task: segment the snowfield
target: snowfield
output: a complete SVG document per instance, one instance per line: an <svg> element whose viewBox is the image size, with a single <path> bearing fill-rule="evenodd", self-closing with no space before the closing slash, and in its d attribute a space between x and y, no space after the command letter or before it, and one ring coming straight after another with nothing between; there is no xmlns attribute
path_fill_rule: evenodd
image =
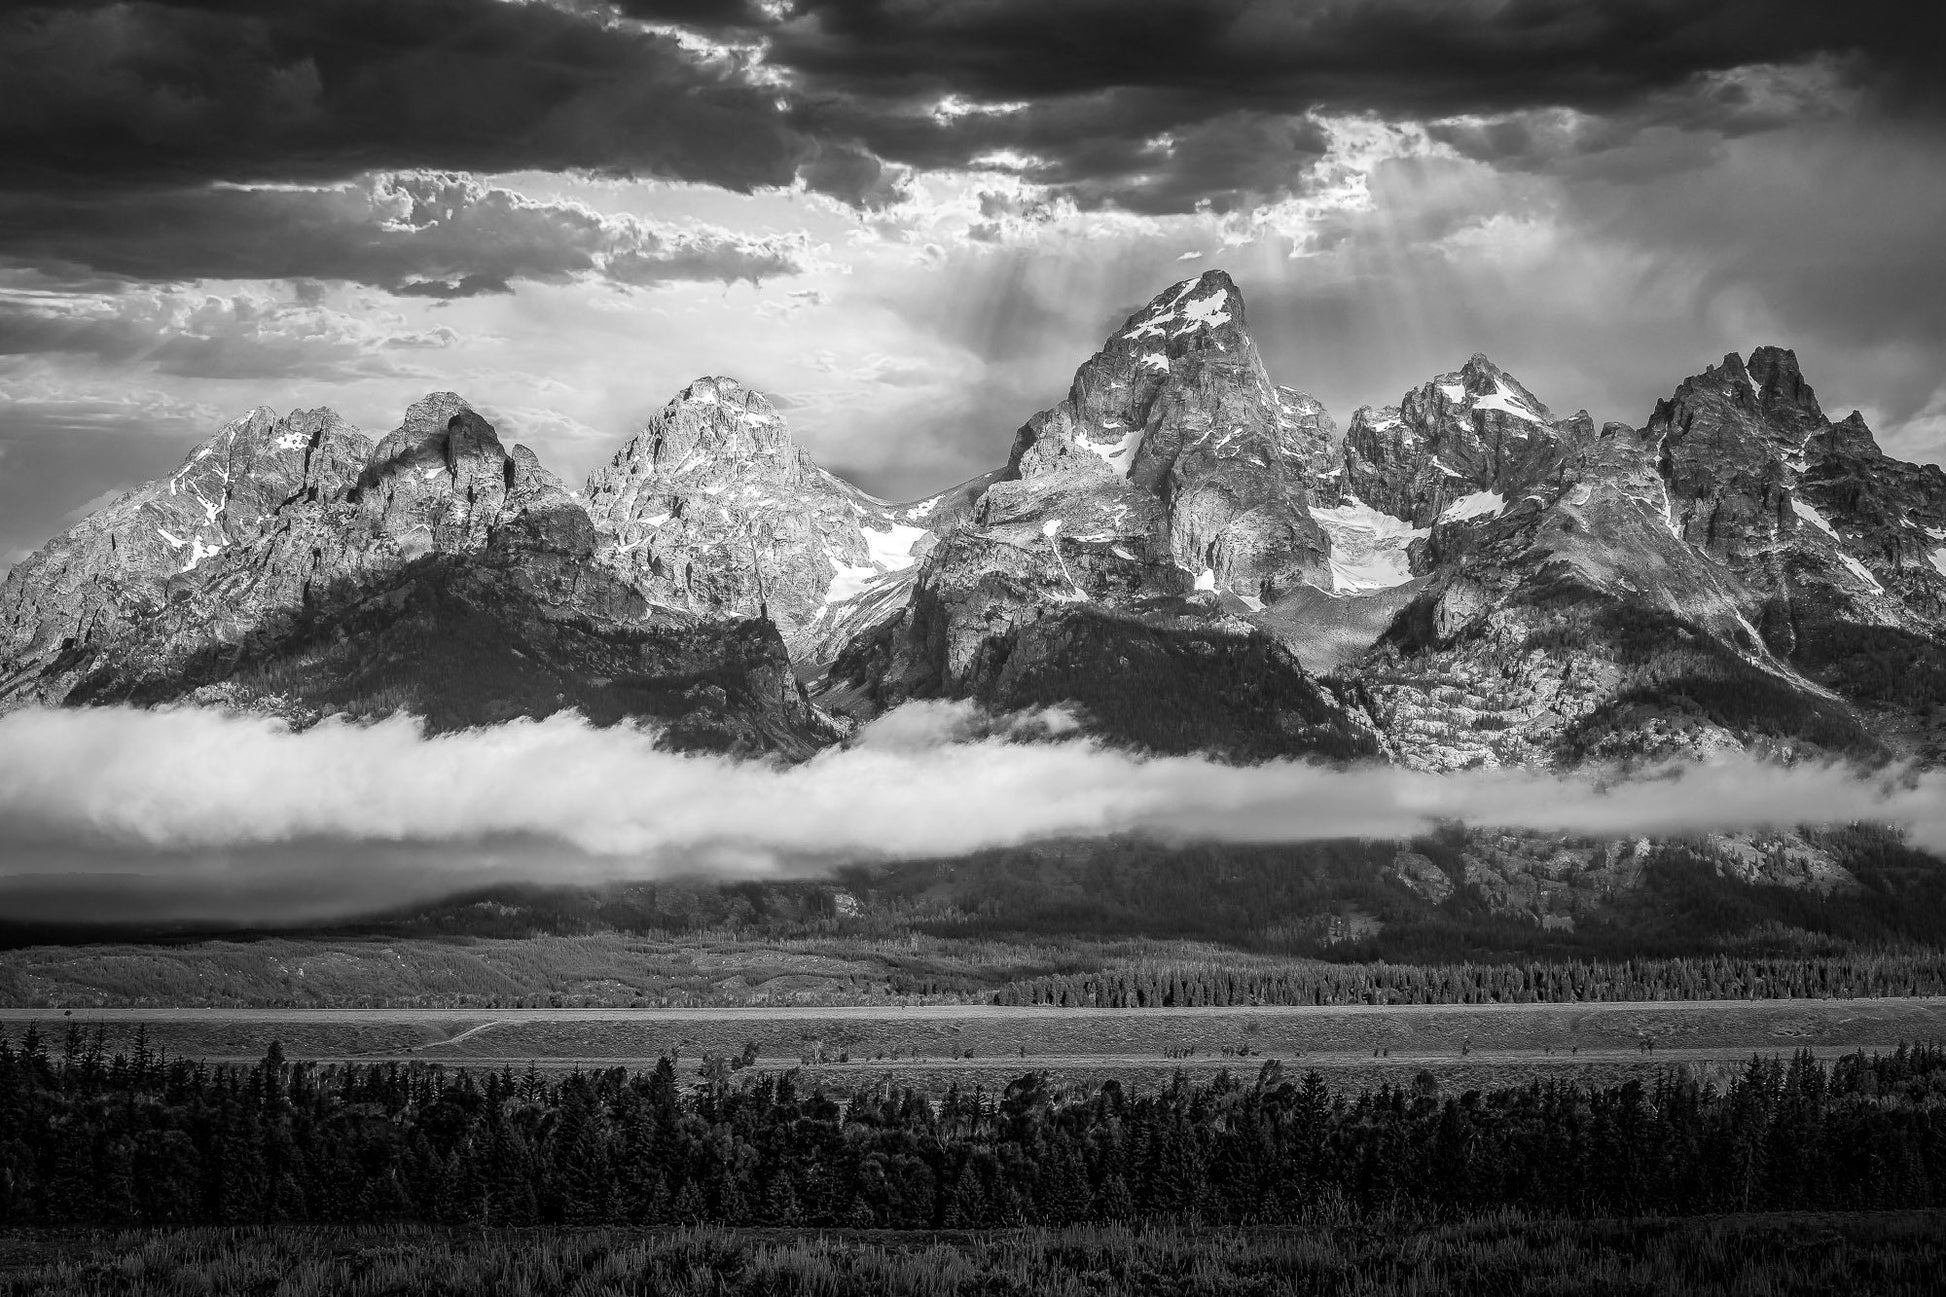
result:
<svg viewBox="0 0 1946 1297"><path fill-rule="evenodd" d="M1334 593L1354 593L1393 588L1412 579L1406 551L1412 540L1430 535L1430 529L1415 529L1405 521L1371 508L1353 497L1346 504L1333 508L1311 508L1312 516L1328 534L1332 544L1331 563Z"/></svg>

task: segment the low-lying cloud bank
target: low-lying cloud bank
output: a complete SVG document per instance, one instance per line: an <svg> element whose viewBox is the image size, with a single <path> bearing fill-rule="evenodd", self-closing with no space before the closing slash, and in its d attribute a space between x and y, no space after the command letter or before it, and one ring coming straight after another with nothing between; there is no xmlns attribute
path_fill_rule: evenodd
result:
<svg viewBox="0 0 1946 1297"><path fill-rule="evenodd" d="M199 710L27 710L0 718L0 910L20 918L83 920L213 918L300 922L349 915L500 882L575 884L691 873L743 878L800 875L851 860L948 856L1042 839L1133 833L1245 843L1408 837L1444 821L1612 838L1867 820L1894 823L1918 846L1946 851L1946 775L1906 772L1868 776L1835 766L1778 767L1741 757L1620 777L1481 770L1438 775L1381 767L1335 769L1289 761L1242 768L1193 757L1143 758L1079 739L1059 712L993 723L963 704L909 704L864 729L855 743L796 766L660 752L646 730L593 727L573 715L427 738L409 718L362 725L333 721L296 733L271 720Z"/></svg>

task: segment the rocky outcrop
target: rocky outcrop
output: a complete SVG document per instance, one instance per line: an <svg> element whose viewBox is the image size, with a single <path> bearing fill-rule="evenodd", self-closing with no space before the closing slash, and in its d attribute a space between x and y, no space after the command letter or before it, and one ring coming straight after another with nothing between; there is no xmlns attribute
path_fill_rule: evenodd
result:
<svg viewBox="0 0 1946 1297"><path fill-rule="evenodd" d="M1734 353L1718 365L1684 382L1672 397L1658 403L1645 432L1656 445L1657 465L1669 491L1671 524L1688 543L1746 573L1771 565L1798 529L1792 502L1793 471L1787 459L1801 448L1806 432L1800 419L1819 417L1814 397L1797 376L1794 357L1789 364L1790 420L1769 417L1784 395L1774 387L1767 402L1764 386Z"/></svg>

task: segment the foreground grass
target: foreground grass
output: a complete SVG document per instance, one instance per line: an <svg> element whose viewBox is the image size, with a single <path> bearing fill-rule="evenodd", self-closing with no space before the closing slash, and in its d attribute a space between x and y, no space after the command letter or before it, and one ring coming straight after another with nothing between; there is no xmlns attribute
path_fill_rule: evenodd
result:
<svg viewBox="0 0 1946 1297"><path fill-rule="evenodd" d="M381 1294L645 1294L738 1297L742 1294L897 1297L1119 1294L1461 1294L1721 1294L1936 1293L1946 1258L1946 1216L1936 1212L1826 1215L1758 1215L1685 1220L1539 1221L1509 1213L1454 1225L1416 1228L1389 1220L1340 1221L1304 1231L1088 1228L944 1234L824 1233L696 1228L671 1231L451 1231L416 1227L203 1229L101 1233L47 1232L0 1236L0 1295L62 1293L85 1297L249 1293L297 1297L377 1297Z"/></svg>

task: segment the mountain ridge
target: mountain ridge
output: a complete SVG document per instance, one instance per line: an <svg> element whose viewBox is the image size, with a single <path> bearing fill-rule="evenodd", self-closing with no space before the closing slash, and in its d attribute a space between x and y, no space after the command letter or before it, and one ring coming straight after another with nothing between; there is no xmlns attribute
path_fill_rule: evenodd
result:
<svg viewBox="0 0 1946 1297"><path fill-rule="evenodd" d="M396 614L433 637L449 597L490 624L513 705L433 706L448 727L565 707L670 721L669 707L614 697L614 679L688 680L687 719L735 750L806 753L906 698L967 697L995 707L1077 704L1100 736L1151 750L1209 751L1235 758L1380 755L1431 769L1701 754L1721 748L1937 758L1946 678L1946 472L1885 457L1859 415L1828 421L1790 351L1763 346L1684 379L1639 428L1554 411L1483 353L1380 406L1360 406L1343 432L1315 399L1272 380L1249 334L1242 291L1215 269L1159 292L1078 368L1065 398L1022 424L1004 466L916 503L882 501L817 466L763 395L724 375L693 380L573 492L453 393L431 393L376 443L330 411L251 411L192 452L171 475L128 492L15 566L0 587L0 703L189 699L281 708L264 679L296 681L289 714L373 714L465 690L429 680L366 697L305 680L328 660L348 672L351 652L323 650Z"/></svg>

